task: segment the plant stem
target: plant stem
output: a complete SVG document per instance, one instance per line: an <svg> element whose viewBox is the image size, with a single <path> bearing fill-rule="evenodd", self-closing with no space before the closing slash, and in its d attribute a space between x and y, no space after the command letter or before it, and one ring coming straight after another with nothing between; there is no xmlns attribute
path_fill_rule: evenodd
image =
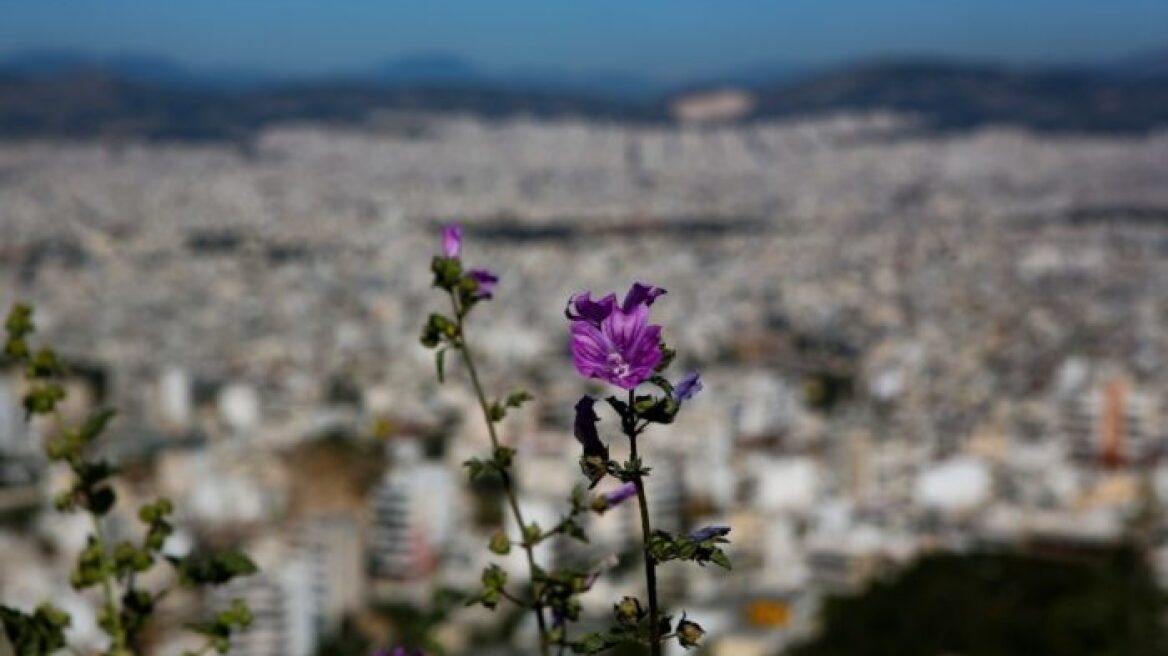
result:
<svg viewBox="0 0 1168 656"><path fill-rule="evenodd" d="M662 652L656 578L656 562L649 552L648 545L652 533L647 500L643 478L639 472L640 462L636 464L638 471L633 481L636 489L643 537L643 555L645 566L645 575L649 609L650 631L650 647L652 656L660 656ZM629 390L628 415L624 428L630 442L630 455L633 460L638 460L636 417L634 406L635 402L635 390Z"/></svg>
<svg viewBox="0 0 1168 656"><path fill-rule="evenodd" d="M106 566L110 564L110 558L109 551L100 517L90 511L94 532L94 538L101 551L103 563L102 580L102 594L107 611L110 615L111 629L111 637L114 642L115 649L113 653L120 654L129 653L126 647L126 635L122 623L113 579L115 575L112 571L107 571ZM52 417L59 432L63 433L67 431L67 424L59 408L53 408ZM76 476L81 477L78 465L74 463L70 466Z"/></svg>
<svg viewBox="0 0 1168 656"><path fill-rule="evenodd" d="M128 653L126 649L126 636L121 622L120 611L117 605L116 596L112 579L114 573L105 571L103 566L102 585L102 590L106 608L110 616L112 637L114 641L115 649L112 653L119 654ZM102 552L103 560L108 562L109 556L106 542L100 518L96 515L91 515L93 522L96 541Z"/></svg>
<svg viewBox="0 0 1168 656"><path fill-rule="evenodd" d="M489 405L475 366L473 354L466 337L463 313L454 294L450 294L458 328L459 349L464 360L486 424L493 449L498 449L500 445L495 425L490 416ZM542 656L549 656L548 630L540 597L540 587L537 581L537 567L534 555L534 547L525 537L521 543L525 553L530 573L533 599L532 609L536 616L540 635L540 652ZM498 469L502 481L509 507L522 535L527 527L519 506L514 484L508 471L504 469Z"/></svg>

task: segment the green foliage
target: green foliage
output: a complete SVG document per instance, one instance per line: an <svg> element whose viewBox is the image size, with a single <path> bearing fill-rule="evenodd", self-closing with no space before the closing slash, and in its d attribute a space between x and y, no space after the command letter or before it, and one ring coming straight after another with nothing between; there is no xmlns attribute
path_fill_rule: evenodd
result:
<svg viewBox="0 0 1168 656"><path fill-rule="evenodd" d="M67 372L51 347L31 348L28 341L34 330L33 312L30 306L19 304L13 307L4 325L8 332L4 353L14 364L23 364L28 388L23 404L29 415L51 416L56 429L46 442L45 453L51 461L68 467L74 476L68 488L54 495L55 507L61 511L85 511L93 517L93 531L77 558L69 580L75 589L99 589L102 596L97 623L110 637L109 656L132 656L138 635L148 621L165 590L155 593L135 587L137 575L148 572L159 559L164 543L174 530L168 519L174 511L173 504L165 497L142 507L137 515L147 528L141 546L126 540L111 546L103 535L102 518L113 509L118 499L111 482L118 472L114 464L90 457L91 448L107 430L116 413L110 409L97 409L79 426L70 426L58 411L58 404L66 397L61 379ZM63 630L71 619L53 606L43 605L32 616L0 606L0 618L17 655L44 655L66 646ZM175 566L181 583L188 586L217 585L256 572L255 564L242 553L231 551L219 554L166 558ZM209 621L191 627L208 637L208 647L224 653L229 649L232 632L251 623L250 611L238 600Z"/></svg>
<svg viewBox="0 0 1168 656"><path fill-rule="evenodd" d="M647 546L647 551L656 562L662 563L674 560L691 561L703 566L711 562L729 570L731 566L729 559L719 545L729 543L726 538L719 536L712 537L706 540L698 541L687 535L674 536L664 531L656 530L650 537Z"/></svg>
<svg viewBox="0 0 1168 656"><path fill-rule="evenodd" d="M258 569L251 559L238 550L229 550L221 553L201 554L191 554L182 558L168 557L167 559L174 567L179 577L180 583L185 586L222 585L237 577L246 576L257 573Z"/></svg>
<svg viewBox="0 0 1168 656"><path fill-rule="evenodd" d="M1022 554L928 555L891 580L877 581L859 596L830 598L823 612L823 629L819 638L791 652L797 656L839 656L862 653L874 656L922 656L939 654L994 655L1058 654L1068 656L1138 656L1168 653L1168 628L1165 624L1165 598L1142 554L1133 548L1119 548L1087 556L1042 557Z"/></svg>
<svg viewBox="0 0 1168 656"><path fill-rule="evenodd" d="M481 578L482 588L476 596L467 601L467 605L480 604L489 609L495 609L500 601L505 595L504 587L508 579L507 572L497 565L493 564L483 570Z"/></svg>
<svg viewBox="0 0 1168 656"><path fill-rule="evenodd" d="M427 656L440 656L446 652L436 637L437 630L448 620L452 612L466 602L466 594L459 590L446 587L440 587L433 590L428 603L421 605L402 603L379 604L373 609L378 615L386 618L393 626L394 634L389 643L402 646L409 650L418 650ZM349 656L373 653L371 649L335 651L337 656ZM350 637L349 642L356 642Z"/></svg>
<svg viewBox="0 0 1168 656"><path fill-rule="evenodd" d="M187 625L191 631L205 636L208 640L208 644L220 654L225 654L230 648L231 644L230 640L233 633L250 626L253 619L251 612L243 600L235 599L228 608L215 614L213 618L208 621ZM186 652L185 656L195 656L196 652Z"/></svg>
<svg viewBox="0 0 1168 656"><path fill-rule="evenodd" d="M0 605L0 628L5 631L15 651L15 656L40 656L54 652L66 645L64 631L71 623L70 616L54 606L46 603L41 605L30 615L15 609Z"/></svg>

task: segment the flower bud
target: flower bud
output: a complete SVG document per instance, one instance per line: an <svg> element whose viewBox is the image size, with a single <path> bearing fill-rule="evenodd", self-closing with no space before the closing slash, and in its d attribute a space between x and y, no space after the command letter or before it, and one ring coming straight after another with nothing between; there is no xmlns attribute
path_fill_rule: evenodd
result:
<svg viewBox="0 0 1168 656"><path fill-rule="evenodd" d="M684 618L678 624L676 632L678 640L682 647L688 649L698 645L705 633L704 629L698 624L688 620Z"/></svg>
<svg viewBox="0 0 1168 656"><path fill-rule="evenodd" d="M585 455L580 458L579 463L581 471L588 479L591 487L593 487L602 479L607 475L607 460L603 457L596 455Z"/></svg>
<svg viewBox="0 0 1168 656"><path fill-rule="evenodd" d="M490 539L489 546L490 551L499 555L506 555L510 552L511 544L509 539L505 533L501 530L495 532Z"/></svg>
<svg viewBox="0 0 1168 656"><path fill-rule="evenodd" d="M635 625L644 617L645 613L638 599L631 596L625 596L618 603L614 605L614 613L618 622L623 625Z"/></svg>

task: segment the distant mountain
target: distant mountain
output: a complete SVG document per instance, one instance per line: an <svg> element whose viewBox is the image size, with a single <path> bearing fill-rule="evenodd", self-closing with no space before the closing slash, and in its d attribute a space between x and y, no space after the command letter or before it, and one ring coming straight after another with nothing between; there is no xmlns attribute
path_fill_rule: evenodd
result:
<svg viewBox="0 0 1168 656"><path fill-rule="evenodd" d="M73 75L88 74L118 77L131 82L181 88L238 89L265 87L286 83L288 78L234 68L194 68L160 56L128 52L109 55L95 55L69 50L36 50L14 54L0 59L0 73L5 74L30 76L47 75Z"/></svg>
<svg viewBox="0 0 1168 656"><path fill-rule="evenodd" d="M1168 125L1168 79L1135 79L1088 70L1021 70L992 66L925 60L867 63L817 74L795 82L757 90L753 117L778 117L832 112L886 110L915 114L936 129L966 128L986 124L1009 124L1039 130L1096 132L1133 132Z"/></svg>
<svg viewBox="0 0 1168 656"><path fill-rule="evenodd" d="M750 95L746 120L843 112L885 110L916 115L925 129L952 130L997 123L1038 130L1073 132L1138 132L1168 127L1168 76L1160 76L1155 54L1118 64L1072 69L1024 69L927 59L870 62L823 71L776 65L730 71L685 85L682 92L666 92L658 81L620 73L490 72L460 58L437 54L399 58L364 72L318 79L290 79L228 71L193 70L165 59L136 55L94 58L63 52L39 52L0 60L0 137L45 137L244 138L263 126L287 121L356 124L383 110L472 113L490 117L517 115L568 116L628 121L668 121L678 99L704 90L735 87Z"/></svg>
<svg viewBox="0 0 1168 656"><path fill-rule="evenodd" d="M756 89L788 84L807 78L823 70L818 67L787 62L768 62L725 69L721 71L696 78L686 83L686 88L694 88L726 86L737 86L749 89Z"/></svg>
<svg viewBox="0 0 1168 656"><path fill-rule="evenodd" d="M663 94L667 87L656 79L615 71L566 71L551 69L521 69L510 71L489 71L464 58L441 52L409 54L366 69L335 73L330 75L282 76L235 69L218 69L190 67L162 57L130 53L100 56L65 50L24 51L0 59L0 73L24 75L98 74L144 84L193 89L259 90L277 87L343 84L381 87L503 89L526 91L564 93L627 101L645 101Z"/></svg>
<svg viewBox="0 0 1168 656"><path fill-rule="evenodd" d="M653 116L653 110L641 106L567 94L518 91L505 88L474 88L394 87L363 83L338 82L283 86L244 91L225 89L189 88L145 84L102 73L82 72L45 75L0 74L0 137L131 138L162 139L245 139L261 127L286 122L316 122L328 124L362 124L379 112L466 112L488 117L519 115L545 116L579 116L620 120L644 120Z"/></svg>
<svg viewBox="0 0 1168 656"><path fill-rule="evenodd" d="M353 80L366 80L389 85L464 86L481 84L490 80L490 76L474 64L469 61L456 56L442 53L429 53L406 56L392 60L365 74L358 73L353 76Z"/></svg>
<svg viewBox="0 0 1168 656"><path fill-rule="evenodd" d="M1134 79L1158 79L1168 81L1168 46L1161 49L1125 57L1109 64L1105 69L1107 73Z"/></svg>

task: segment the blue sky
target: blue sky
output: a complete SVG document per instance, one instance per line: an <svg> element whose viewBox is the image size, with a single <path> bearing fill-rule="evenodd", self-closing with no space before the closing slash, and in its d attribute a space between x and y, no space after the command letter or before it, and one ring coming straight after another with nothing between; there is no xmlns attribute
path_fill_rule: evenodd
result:
<svg viewBox="0 0 1168 656"><path fill-rule="evenodd" d="M0 0L0 55L30 49L73 49L97 53L132 52L164 55L189 64L241 67L270 72L319 73L357 69L405 54L442 52L463 56L492 69L530 68L623 71L674 79L756 63L818 64L875 55L936 54L1017 62L1047 62L1093 60L1168 47L1168 0L531 0L200 0Z"/></svg>

